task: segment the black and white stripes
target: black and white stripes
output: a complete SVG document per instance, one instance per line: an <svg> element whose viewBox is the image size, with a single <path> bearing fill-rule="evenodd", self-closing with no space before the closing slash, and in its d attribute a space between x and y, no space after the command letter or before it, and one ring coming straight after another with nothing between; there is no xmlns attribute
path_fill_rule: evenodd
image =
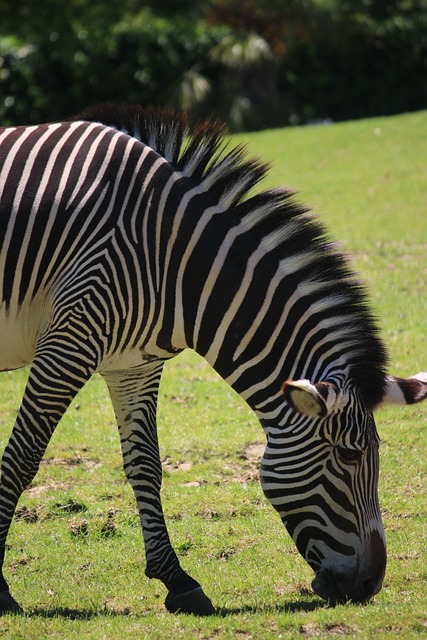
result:
<svg viewBox="0 0 427 640"><path fill-rule="evenodd" d="M424 399L427 385L423 376L408 380L386 377L386 356L363 292L343 257L326 238L322 226L285 190L262 191L256 186L268 169L260 161L248 159L242 146L228 151L222 127L206 122L189 133L184 116L135 107L109 106L96 107L68 122L0 130L0 371L31 364L29 379L13 432L3 455L0 488L0 563L3 559L6 536L19 494L32 480L53 431L75 394L96 371L108 382L120 432L125 471L134 489L144 535L148 576L160 578L168 588L167 609L206 614L214 609L196 581L182 570L167 533L160 500L161 468L156 429L157 394L164 360L189 347L199 352L252 407L266 432L267 446L261 466L261 482L265 493L282 518L302 555L316 572L313 588L324 598L334 601L369 599L380 588L385 566L385 545L377 497L378 439L371 411L386 398L408 403ZM18 608L0 574L0 611Z"/></svg>

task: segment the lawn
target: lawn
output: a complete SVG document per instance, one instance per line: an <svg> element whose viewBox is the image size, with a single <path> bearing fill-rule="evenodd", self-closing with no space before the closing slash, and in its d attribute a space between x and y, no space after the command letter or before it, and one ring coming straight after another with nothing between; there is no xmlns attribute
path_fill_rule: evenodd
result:
<svg viewBox="0 0 427 640"><path fill-rule="evenodd" d="M144 551L133 496L122 471L118 437L106 386L97 376L81 392L57 429L35 481L22 498L7 542L6 573L13 594L26 610L26 617L6 616L0 620L0 636L14 640L151 638L156 639L204 638L229 639L346 637L351 638L419 638L427 634L427 406L381 409L376 416L381 439L380 497L388 544L388 567L383 589L367 606L328 606L310 591L312 572L299 556L276 514L264 498L256 477L263 433L249 409L197 355L187 352L168 363L162 383L159 412L159 433L164 469L163 502L171 537L184 567L199 580L219 611L209 619L169 615L162 606L166 593L162 584L144 577ZM308 204L326 221L331 237L340 241L369 287L370 296L390 352L392 374L407 376L427 368L427 176L426 165L427 111L415 114L316 127L278 130L236 137L247 142L250 152L272 163L267 186L288 184L300 192L299 199ZM0 375L0 450L6 443L25 383L26 370Z"/></svg>

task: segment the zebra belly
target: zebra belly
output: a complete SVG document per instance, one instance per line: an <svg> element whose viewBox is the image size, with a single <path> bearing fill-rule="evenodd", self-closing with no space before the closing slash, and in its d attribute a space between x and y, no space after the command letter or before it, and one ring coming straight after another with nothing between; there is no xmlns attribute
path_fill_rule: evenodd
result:
<svg viewBox="0 0 427 640"><path fill-rule="evenodd" d="M34 357L36 340L33 328L25 321L24 317L17 317L15 314L7 313L3 304L0 308L0 371L6 371L21 368L31 363Z"/></svg>
<svg viewBox="0 0 427 640"><path fill-rule="evenodd" d="M140 365L155 361L168 359L177 354L171 354L155 348L149 352L146 351L146 347L137 347L121 353L116 353L104 358L98 369L100 373L109 371L122 370L126 370L140 366Z"/></svg>

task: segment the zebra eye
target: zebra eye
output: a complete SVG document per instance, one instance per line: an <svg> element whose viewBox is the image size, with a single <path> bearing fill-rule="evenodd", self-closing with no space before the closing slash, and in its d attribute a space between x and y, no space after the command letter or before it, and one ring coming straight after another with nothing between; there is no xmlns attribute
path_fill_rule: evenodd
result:
<svg viewBox="0 0 427 640"><path fill-rule="evenodd" d="M363 454L362 450L351 449L342 447L336 447L337 454L342 461L346 463L356 463L360 462Z"/></svg>

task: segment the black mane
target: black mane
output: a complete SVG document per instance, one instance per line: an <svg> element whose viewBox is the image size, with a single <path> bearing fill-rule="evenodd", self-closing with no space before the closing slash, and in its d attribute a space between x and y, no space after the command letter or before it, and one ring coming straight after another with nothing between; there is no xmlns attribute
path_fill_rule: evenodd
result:
<svg viewBox="0 0 427 640"><path fill-rule="evenodd" d="M166 159L176 170L204 185L217 200L224 205L228 215L234 215L266 244L269 250L278 261L308 251L317 253L316 260L304 269L304 278L319 282L322 297L337 292L337 283L345 301L330 312L335 315L354 316L351 339L358 345L351 352L350 373L352 380L360 387L366 406L373 409L383 398L387 360L385 348L379 337L376 322L369 309L364 288L357 280L346 259L327 239L323 225L295 200L291 191L287 189L266 190L251 194L253 188L264 176L269 167L257 159L248 159L244 147L240 145L230 150L226 149L226 132L222 125L214 121L201 122L191 132L185 115L152 107L144 108L139 106L106 104L91 107L73 119L100 123L126 133L152 148ZM289 234L289 221L295 222Z"/></svg>

